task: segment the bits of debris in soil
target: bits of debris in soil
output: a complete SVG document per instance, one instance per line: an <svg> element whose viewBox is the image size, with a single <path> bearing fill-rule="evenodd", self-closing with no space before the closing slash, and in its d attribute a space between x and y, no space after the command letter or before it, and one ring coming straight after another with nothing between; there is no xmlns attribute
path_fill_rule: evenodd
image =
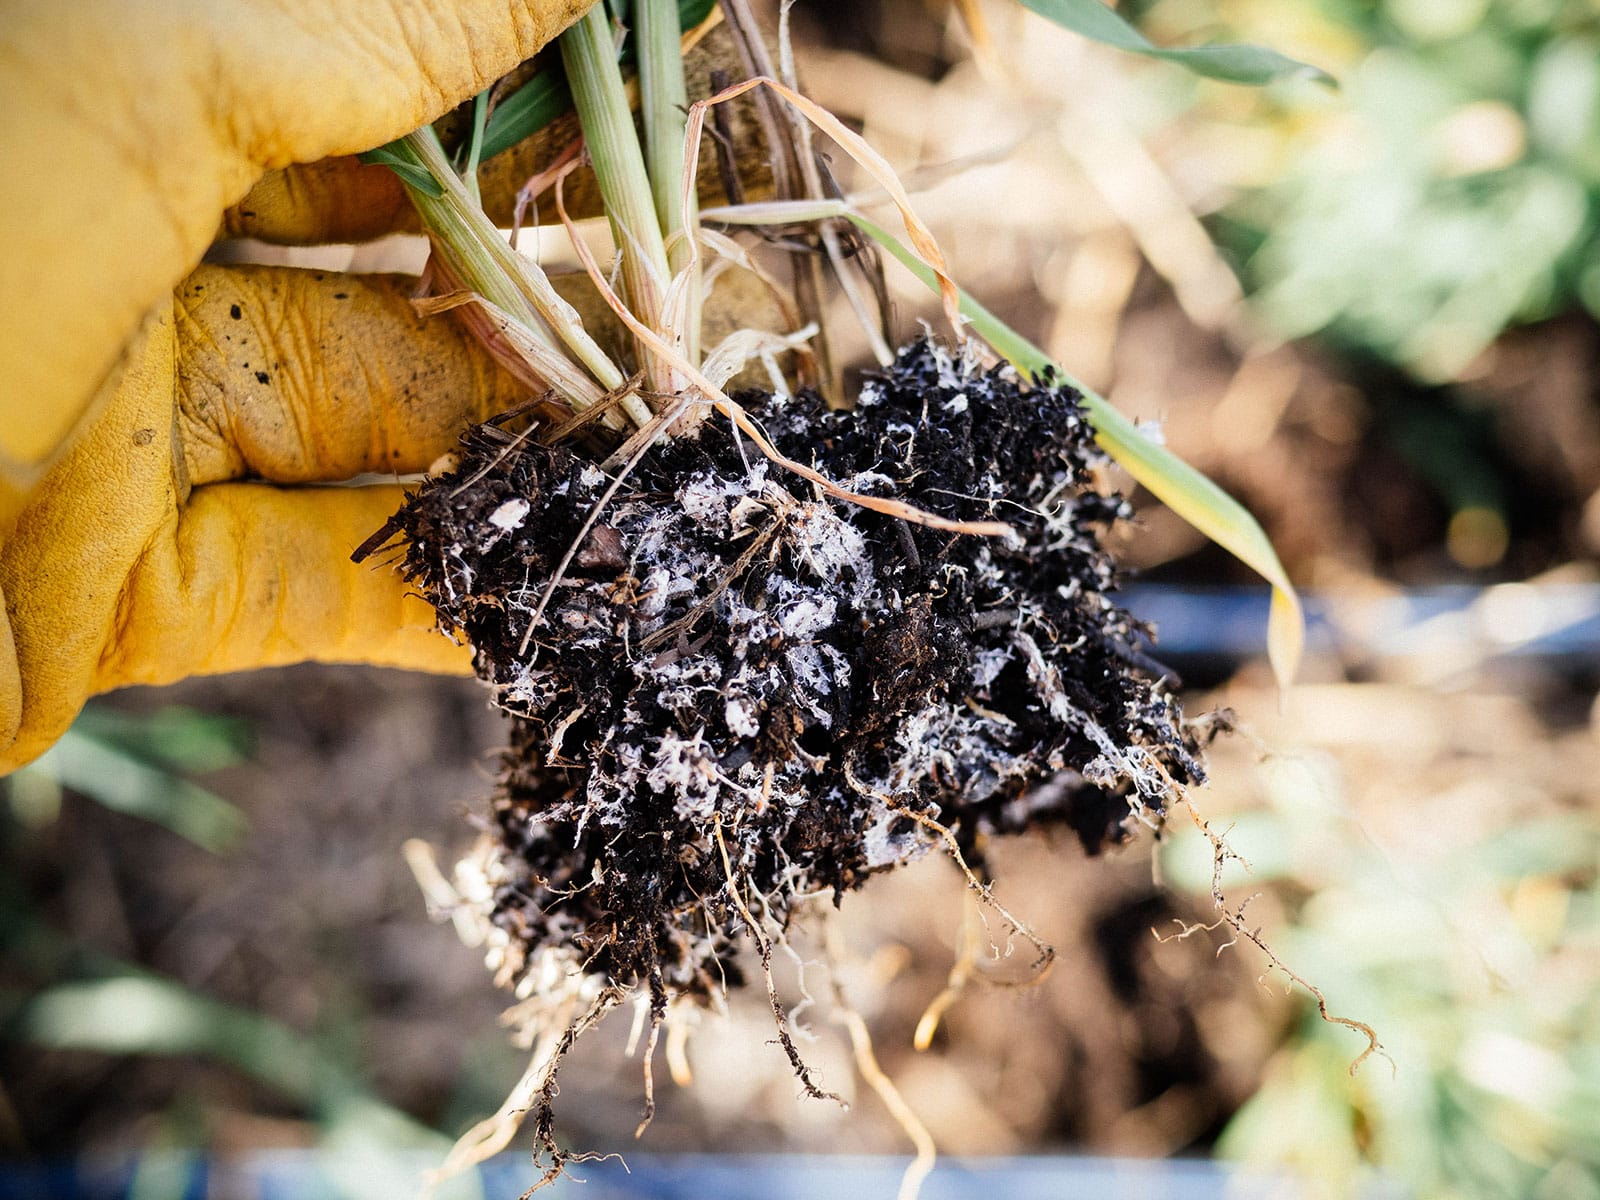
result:
<svg viewBox="0 0 1600 1200"><path fill-rule="evenodd" d="M513 722L479 880L500 979L526 998L574 976L606 989L647 991L656 1009L669 997L712 997L741 978L735 955L747 930L735 899L780 930L802 897L844 893L935 846L942 825L977 863L986 837L1064 824L1091 849L1122 836L1132 818L1159 815L1173 785L1200 779L1199 751L1171 697L1135 648L1145 632L1107 598L1116 574L1099 535L1128 508L1087 486L1099 454L1074 390L1024 384L1009 367L987 369L924 338L863 386L854 411L829 413L814 395L741 397L780 450L856 492L891 497L955 520L1007 520L1013 540L955 535L826 498L715 419L650 451L584 533L611 477L572 450L481 425L465 435L455 469L426 483L390 525L405 537L405 573L437 607L441 625L470 639L477 669Z"/></svg>

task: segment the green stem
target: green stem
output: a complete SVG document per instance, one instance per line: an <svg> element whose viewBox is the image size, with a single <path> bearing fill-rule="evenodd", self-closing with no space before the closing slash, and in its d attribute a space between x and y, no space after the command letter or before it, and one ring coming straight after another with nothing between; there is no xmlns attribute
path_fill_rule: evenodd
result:
<svg viewBox="0 0 1600 1200"><path fill-rule="evenodd" d="M653 330L660 330L665 292L671 273L644 159L602 5L595 5L560 37L560 46L564 65L621 262L628 304L640 321ZM654 390L667 390L669 373L643 345L639 346L640 364Z"/></svg>
<svg viewBox="0 0 1600 1200"><path fill-rule="evenodd" d="M544 326L530 300L501 267L489 243L500 239L481 236L481 208L472 203L464 185L450 165L431 126L426 126L389 146L394 155L433 180L440 194L432 196L405 177L407 188L428 232L456 275L467 286L526 323L544 341L555 344L551 331Z"/></svg>
<svg viewBox="0 0 1600 1200"><path fill-rule="evenodd" d="M641 100L649 177L660 227L669 241L689 228L683 207L681 182L683 172L687 101L676 0L638 0L636 8ZM681 269L688 248L676 245L669 248L669 263L674 271Z"/></svg>
<svg viewBox="0 0 1600 1200"><path fill-rule="evenodd" d="M425 126L390 146L398 155L432 176L442 193L436 198L407 182L412 199L430 233L463 284L520 321L537 340L558 352L563 344L607 391L619 387L626 377L585 331L576 310L554 290L542 268L513 249L471 197L451 166L432 126ZM578 407L585 406L578 397L566 397Z"/></svg>
<svg viewBox="0 0 1600 1200"><path fill-rule="evenodd" d="M466 161L461 177L469 195L481 208L481 194L479 186L478 174L488 115L489 89L485 89L474 97L472 125L468 140Z"/></svg>
<svg viewBox="0 0 1600 1200"><path fill-rule="evenodd" d="M637 26L640 91L648 172L658 219L665 238L669 268L675 277L693 261L691 242L697 223L695 191L690 190L687 211L684 202L685 143L688 99L682 54L678 0L636 0L635 17ZM691 289L683 332L686 355L690 362L699 362L701 290L698 272L684 284Z"/></svg>

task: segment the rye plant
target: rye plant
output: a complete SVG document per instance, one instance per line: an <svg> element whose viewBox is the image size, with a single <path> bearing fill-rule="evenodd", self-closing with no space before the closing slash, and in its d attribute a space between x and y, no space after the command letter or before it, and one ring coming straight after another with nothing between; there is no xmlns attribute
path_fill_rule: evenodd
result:
<svg viewBox="0 0 1600 1200"><path fill-rule="evenodd" d="M738 944L754 944L783 1046L805 1091L825 1097L794 1045L769 967L773 945L807 895L843 892L933 846L948 852L980 898L1049 960L1050 948L1002 908L973 857L985 832L1019 831L1043 820L1038 811L1007 825L1004 804L1066 771L1080 780L1057 801L1068 824L1078 791L1110 794L1151 827L1204 775L1199 737L1110 598L1116 574L1098 531L1131 510L1087 485L1103 455L1272 584L1268 654L1285 687L1302 651L1301 605L1266 535L1242 507L963 291L889 161L788 79L760 72L690 105L682 49L722 17L705 3L634 0L627 29L599 4L561 35L559 76L548 70L494 108L481 95L454 161L429 127L373 153L404 180L435 248L424 312L453 312L534 395L535 424L514 433L509 414L468 432L457 470L425 486L363 550L401 536L406 572L476 649L478 670L513 721L512 744L495 801L495 822L458 893L423 867L433 896L490 896L479 931L500 980L517 992L531 1065L503 1110L463 1140L452 1169L502 1147L529 1111L555 1173L561 1168L549 1114L556 1068L579 1032L631 997L649 1018L646 1122L655 1036L682 1002L719 1000ZM828 411L784 372L785 357L823 335L818 317L794 329L740 328L708 348L701 328L715 271L761 268L724 229L811 230L879 358L854 416ZM568 97L581 125L585 153L564 155L524 190L547 189L593 287L628 334L626 347L602 347L536 261L517 252L481 209L475 166L553 116ZM699 208L701 134L719 105L756 103L771 155L787 163L780 198ZM1311 70L1249 46L1157 49L1097 0L1030 0L1029 7L1091 37L1240 83ZM844 249L846 236L874 244L939 296L949 334L892 350L878 334ZM888 197L899 233L823 189L813 138L826 136ZM602 264L565 208L564 181L587 164L597 180L614 258ZM741 1L722 10L749 63L771 67ZM752 362L765 366L772 388L741 403L731 382ZM896 1112L905 1107L858 1044L858 1066ZM638 125L622 60L637 64Z"/></svg>

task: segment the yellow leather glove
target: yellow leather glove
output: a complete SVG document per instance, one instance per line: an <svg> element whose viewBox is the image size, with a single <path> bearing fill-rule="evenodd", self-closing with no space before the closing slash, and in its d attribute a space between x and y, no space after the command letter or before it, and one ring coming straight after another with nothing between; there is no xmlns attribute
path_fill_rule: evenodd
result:
<svg viewBox="0 0 1600 1200"><path fill-rule="evenodd" d="M433 631L433 613L390 572L351 565L347 555L400 504L399 486L316 487L368 473L419 472L452 444L464 422L509 406L520 393L448 320L419 321L408 305L411 280L197 264L233 206L227 226L308 242L337 227L339 181L358 181L342 211L373 215L373 196L400 196L386 172L340 158L388 141L436 118L533 54L588 6L588 0L8 0L0 9L0 385L0 773L33 759L66 729L89 694L121 685L306 660L370 663L465 672L468 654ZM315 204L297 205L289 164L320 162Z"/></svg>

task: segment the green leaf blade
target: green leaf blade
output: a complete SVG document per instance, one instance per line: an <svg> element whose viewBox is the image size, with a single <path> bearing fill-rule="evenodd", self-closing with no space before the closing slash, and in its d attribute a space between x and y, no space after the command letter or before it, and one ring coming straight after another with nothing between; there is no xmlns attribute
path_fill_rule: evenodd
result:
<svg viewBox="0 0 1600 1200"><path fill-rule="evenodd" d="M249 831L248 820L237 807L211 791L145 761L108 740L72 728L26 771L46 774L62 786L71 788L113 811L158 824L211 853L225 854L237 846Z"/></svg>
<svg viewBox="0 0 1600 1200"><path fill-rule="evenodd" d="M388 167L406 184L434 200L443 196L443 190L431 173L398 153L394 147L399 143L391 143L362 153L358 156L360 161L369 165L380 165Z"/></svg>
<svg viewBox="0 0 1600 1200"><path fill-rule="evenodd" d="M1181 65L1201 76L1254 87L1286 79L1309 79L1327 86L1337 86L1337 81L1326 71L1267 48L1248 45L1220 44L1186 48L1167 48L1156 46L1129 22L1099 0L1020 0L1024 7L1066 29L1117 49Z"/></svg>
<svg viewBox="0 0 1600 1200"><path fill-rule="evenodd" d="M544 69L495 108L487 123L481 149L481 160L486 161L507 150L525 138L543 129L572 108L573 100L563 71L554 66Z"/></svg>
<svg viewBox="0 0 1600 1200"><path fill-rule="evenodd" d="M1274 588L1268 623L1268 657L1280 685L1287 687L1297 670L1304 648L1304 616L1300 601L1266 534L1250 514L1212 480L1142 431L1134 422L1097 395L1080 387L1090 422L1103 449L1136 480L1184 520L1265 578Z"/></svg>

